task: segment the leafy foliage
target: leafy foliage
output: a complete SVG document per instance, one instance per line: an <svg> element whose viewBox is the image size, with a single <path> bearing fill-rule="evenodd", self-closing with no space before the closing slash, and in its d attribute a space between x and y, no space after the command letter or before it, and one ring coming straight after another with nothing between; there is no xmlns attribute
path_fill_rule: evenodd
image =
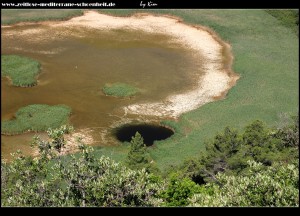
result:
<svg viewBox="0 0 300 216"><path fill-rule="evenodd" d="M283 149L288 147L292 147L299 148L299 116L296 116L292 117L292 123L288 123L278 128L274 136L282 140L281 141L280 146L278 146L279 149Z"/></svg>
<svg viewBox="0 0 300 216"><path fill-rule="evenodd" d="M139 91L138 89L134 87L124 83L115 83L113 84L105 84L102 90L106 95L120 97L128 97L136 95Z"/></svg>
<svg viewBox="0 0 300 216"><path fill-rule="evenodd" d="M276 156L275 154L277 151L276 145L280 142L279 140L270 135L271 131L272 130L267 129L265 125L262 121L256 120L251 124L247 126L243 135L243 143L244 143L241 149L240 154L242 153L246 157L253 158L255 161L264 163L266 165L271 165L274 160L276 160ZM241 158L242 155L237 156Z"/></svg>
<svg viewBox="0 0 300 216"><path fill-rule="evenodd" d="M2 206L151 206L161 204L161 199L156 198L156 194L163 188L163 182L151 174L148 174L144 169L136 171L131 170L120 164L114 162L106 157L102 157L97 160L93 154L93 149L84 145L80 145L81 152L78 157L72 156L70 160L66 160L58 154L57 144L57 140L63 141L64 127L58 129L54 132L49 130L48 135L53 138L49 142L39 139L35 139L35 144L39 146L40 154L39 158L24 157L19 153L15 155L15 160L9 164L2 161L1 166L1 198Z"/></svg>
<svg viewBox="0 0 300 216"><path fill-rule="evenodd" d="M12 84L15 86L25 87L29 87L33 86L37 84L36 76L39 74L40 70L40 64L38 61L25 57L23 57L15 55L1 55L1 76L7 76L12 80Z"/></svg>
<svg viewBox="0 0 300 216"><path fill-rule="evenodd" d="M206 192L195 194L190 200L192 206L278 206L299 206L299 170L298 163L292 164L274 164L274 166L268 167L263 166L263 164L252 161L248 161L249 167L248 171L242 175L237 176L222 174L218 174L216 178L219 184L209 184L204 187L210 192Z"/></svg>
<svg viewBox="0 0 300 216"><path fill-rule="evenodd" d="M49 128L55 128L59 127L67 122L68 118L71 113L71 108L65 105L59 105L51 106L43 104L35 104L33 105L29 105L25 107L19 109L16 114L16 118L11 120L7 120L1 121L1 134L6 134L10 135L23 133L29 131L34 131L36 132L41 131L45 131Z"/></svg>
<svg viewBox="0 0 300 216"><path fill-rule="evenodd" d="M198 157L186 161L181 167L179 172L182 177L189 177L197 183L202 184L207 182L216 181L215 175L221 172L233 174L238 174L244 171L248 166L247 161L251 160L262 163L265 165L270 166L275 162L281 161L290 162L298 158L299 158L297 142L299 142L299 133L298 118L295 117L295 121L289 125L279 129L273 129L269 128L261 121L257 120L247 126L242 134L236 130L226 127L223 133L218 134L210 141L206 143L206 152L202 152Z"/></svg>
<svg viewBox="0 0 300 216"><path fill-rule="evenodd" d="M210 157L203 157L199 160L192 160L185 164L185 171L189 171L190 177L200 175L203 179L203 174L216 170L216 174L208 173L212 181L206 184L198 185L190 178L181 176L177 173L170 175L166 181L146 171L142 166L147 166L142 136L138 133L132 138L131 154L127 157L140 169L132 170L103 156L99 158L95 157L93 148L80 144L81 153L66 158L59 155L60 151L64 146L64 134L73 131L71 127L63 126L57 129L49 129L47 132L50 139L46 141L38 137L34 138L33 144L38 146L40 154L38 158L24 157L19 151L15 155L15 160L8 164L2 161L1 166L1 206L188 206L299 206L299 160L294 160L289 163L273 161L271 166L249 159L241 172L227 172L232 169L230 161L233 157L237 157L244 145L252 147L265 146L259 142L255 142L256 139L272 144L272 139L267 137L268 132L261 122L257 121L247 126L244 134L240 134L236 131L226 128L223 134L218 134L210 144L212 153L216 153ZM226 166L220 165L220 158L225 162ZM198 174L194 171L202 167ZM231 159L226 161L225 155ZM205 158L210 159L204 164ZM274 133L268 135L273 138ZM224 167L225 172L219 168ZM286 145L288 149L293 148Z"/></svg>
<svg viewBox="0 0 300 216"><path fill-rule="evenodd" d="M190 198L193 194L201 192L200 191L200 186L188 178L185 178L181 179L177 177L179 176L173 175L172 174L167 185L166 189L162 192L160 196L162 197L166 206L184 206L188 205L188 198Z"/></svg>
<svg viewBox="0 0 300 216"><path fill-rule="evenodd" d="M153 177L149 174L144 169L136 171L131 170L112 161L109 158L103 157L96 159L91 155L92 151L90 147L81 146L82 154L79 159L73 157L71 161L66 165L60 164L60 174L62 178L67 186L66 195L69 198L68 203L64 203L68 206L153 206L160 201L154 196L160 188L160 186Z"/></svg>

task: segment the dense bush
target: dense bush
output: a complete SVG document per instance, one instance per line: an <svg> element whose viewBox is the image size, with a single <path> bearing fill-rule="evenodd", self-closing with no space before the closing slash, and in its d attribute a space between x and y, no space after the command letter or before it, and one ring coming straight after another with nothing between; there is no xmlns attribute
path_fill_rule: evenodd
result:
<svg viewBox="0 0 300 216"><path fill-rule="evenodd" d="M281 141L278 147L280 149L291 147L299 148L299 116L294 116L293 118L292 116L292 121L290 124L289 122L279 127L278 128L274 135L276 137L280 139L281 139Z"/></svg>
<svg viewBox="0 0 300 216"><path fill-rule="evenodd" d="M246 173L238 176L231 175L219 174L215 177L219 184L209 184L204 187L208 190L195 195L189 200L191 206L278 206L299 206L299 170L298 163L292 164L274 164L274 166L268 167L263 166L263 164L248 160L249 168Z"/></svg>
<svg viewBox="0 0 300 216"><path fill-rule="evenodd" d="M54 139L49 142L35 138L35 144L39 146L40 154L38 158L25 157L20 154L15 154L15 160L8 164L2 161L1 166L1 202L2 206L152 206L161 204L161 199L156 198L156 193L164 188L164 183L151 174L147 173L144 169L136 171L131 170L113 161L106 157L102 157L97 160L93 154L93 149L84 145L80 145L81 152L78 157L73 156L67 160L57 154L58 150L56 141L61 140L63 133L55 133ZM53 131L49 131L48 135L53 135ZM64 128L59 129L61 132Z"/></svg>
<svg viewBox="0 0 300 216"><path fill-rule="evenodd" d="M180 179L179 177L175 175L171 175L167 184L166 189L162 191L160 197L162 197L164 201L164 205L169 206L185 206L189 204L188 198L190 198L193 194L198 193L202 190L201 189L200 186L188 178Z"/></svg>
<svg viewBox="0 0 300 216"><path fill-rule="evenodd" d="M267 166L271 166L275 162L283 161L290 162L299 158L298 150L299 146L299 124L298 117L294 117L294 121L279 128L269 128L261 121L257 120L245 127L244 132L239 132L231 128L226 127L223 132L218 134L210 141L206 143L206 151L201 153L199 156L185 161L180 167L172 168L182 177L188 177L199 184L207 183L212 181L216 181L215 175L219 173L238 174L244 171L248 166L247 161L251 160L262 163Z"/></svg>

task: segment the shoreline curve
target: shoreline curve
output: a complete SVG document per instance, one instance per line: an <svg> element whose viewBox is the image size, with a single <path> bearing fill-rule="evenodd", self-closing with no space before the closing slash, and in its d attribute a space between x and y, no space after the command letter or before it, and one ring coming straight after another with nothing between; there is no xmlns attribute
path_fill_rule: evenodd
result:
<svg viewBox="0 0 300 216"><path fill-rule="evenodd" d="M225 98L226 95L230 88L234 86L240 76L232 71L233 56L231 52L231 46L220 39L217 34L207 27L196 25L189 25L184 23L182 19L167 15L155 15L144 13L138 13L128 17L119 17L101 14L93 11L88 11L82 16L73 18L58 25L77 25L91 28L111 30L123 28L127 29L140 30L150 33L162 33L172 37L175 41L183 44L197 55L205 56L205 61L203 67L206 73L198 80L196 88L189 91L179 94L170 95L163 101L152 103L139 103L130 105L123 108L126 115L130 114L147 116L168 117L178 118L182 114L198 108L206 103Z"/></svg>
<svg viewBox="0 0 300 216"><path fill-rule="evenodd" d="M84 15L75 17L65 21L43 21L39 23L55 27L68 27L77 26L101 30L127 29L130 30L141 30L150 33L161 33L172 37L175 42L182 44L193 52L195 58L200 55L205 60L200 70L204 71L204 75L199 76L196 87L188 91L178 94L170 95L162 101L151 103L138 103L122 107L125 115L129 114L145 116L168 117L177 118L182 114L194 110L207 103L217 100L225 98L226 95L230 88L234 86L240 76L232 71L233 56L231 52L231 46L220 38L214 31L204 26L187 24L180 18L168 15L156 15L145 13L137 13L127 17L112 16L99 13L95 11L86 11ZM31 24L29 23L23 23L18 25ZM1 26L5 28L10 26Z"/></svg>

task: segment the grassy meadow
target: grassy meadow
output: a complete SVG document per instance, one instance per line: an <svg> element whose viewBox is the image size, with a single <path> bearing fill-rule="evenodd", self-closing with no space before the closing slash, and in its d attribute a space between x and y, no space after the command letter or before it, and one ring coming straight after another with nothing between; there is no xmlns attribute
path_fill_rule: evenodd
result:
<svg viewBox="0 0 300 216"><path fill-rule="evenodd" d="M240 129L254 120L259 119L274 127L279 120L279 115L283 113L296 115L299 110L299 38L293 29L284 25L281 19L273 16L264 10L222 10L192 9L190 10L99 10L99 12L120 16L126 16L138 12L146 12L158 14L167 14L181 18L187 23L194 25L204 25L215 31L220 37L231 45L234 57L233 70L241 76L238 82L229 92L225 99L207 104L195 110L182 115L177 121L165 121L164 124L173 126L177 133L168 140L157 142L149 151L156 164L162 169L180 163L184 160L195 156L204 149L204 142L227 126ZM118 147L100 147L96 150L99 155L105 155L122 162L128 151L128 145ZM2 11L2 24L6 22L14 11ZM33 17L46 17L48 12L42 16L39 11ZM17 16L18 20L22 20L22 16Z"/></svg>
<svg viewBox="0 0 300 216"><path fill-rule="evenodd" d="M37 84L36 76L39 74L40 70L40 64L38 61L25 57L14 55L1 55L1 76L6 76L10 78L14 86L25 87L29 87L33 86Z"/></svg>

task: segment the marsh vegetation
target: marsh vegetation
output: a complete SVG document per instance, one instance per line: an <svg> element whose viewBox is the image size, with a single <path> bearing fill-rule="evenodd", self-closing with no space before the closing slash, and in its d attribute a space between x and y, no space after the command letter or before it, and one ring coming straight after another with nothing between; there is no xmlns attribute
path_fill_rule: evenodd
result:
<svg viewBox="0 0 300 216"><path fill-rule="evenodd" d="M40 72L40 63L37 61L27 57L14 55L1 55L1 76L7 76L11 81L14 86L25 87L31 87L35 85L37 85L37 76Z"/></svg>
<svg viewBox="0 0 300 216"><path fill-rule="evenodd" d="M139 90L135 87L125 83L115 83L111 84L105 84L102 90L105 95L119 97L131 97L139 93Z"/></svg>
<svg viewBox="0 0 300 216"><path fill-rule="evenodd" d="M25 107L20 108L15 114L14 119L8 120L1 120L1 134L6 135L14 135L23 133L28 132L36 132L45 131L49 128L55 128L59 127L64 124L66 124L71 113L71 108L65 105L59 105L53 106L42 104L36 104L32 105L29 105Z"/></svg>

